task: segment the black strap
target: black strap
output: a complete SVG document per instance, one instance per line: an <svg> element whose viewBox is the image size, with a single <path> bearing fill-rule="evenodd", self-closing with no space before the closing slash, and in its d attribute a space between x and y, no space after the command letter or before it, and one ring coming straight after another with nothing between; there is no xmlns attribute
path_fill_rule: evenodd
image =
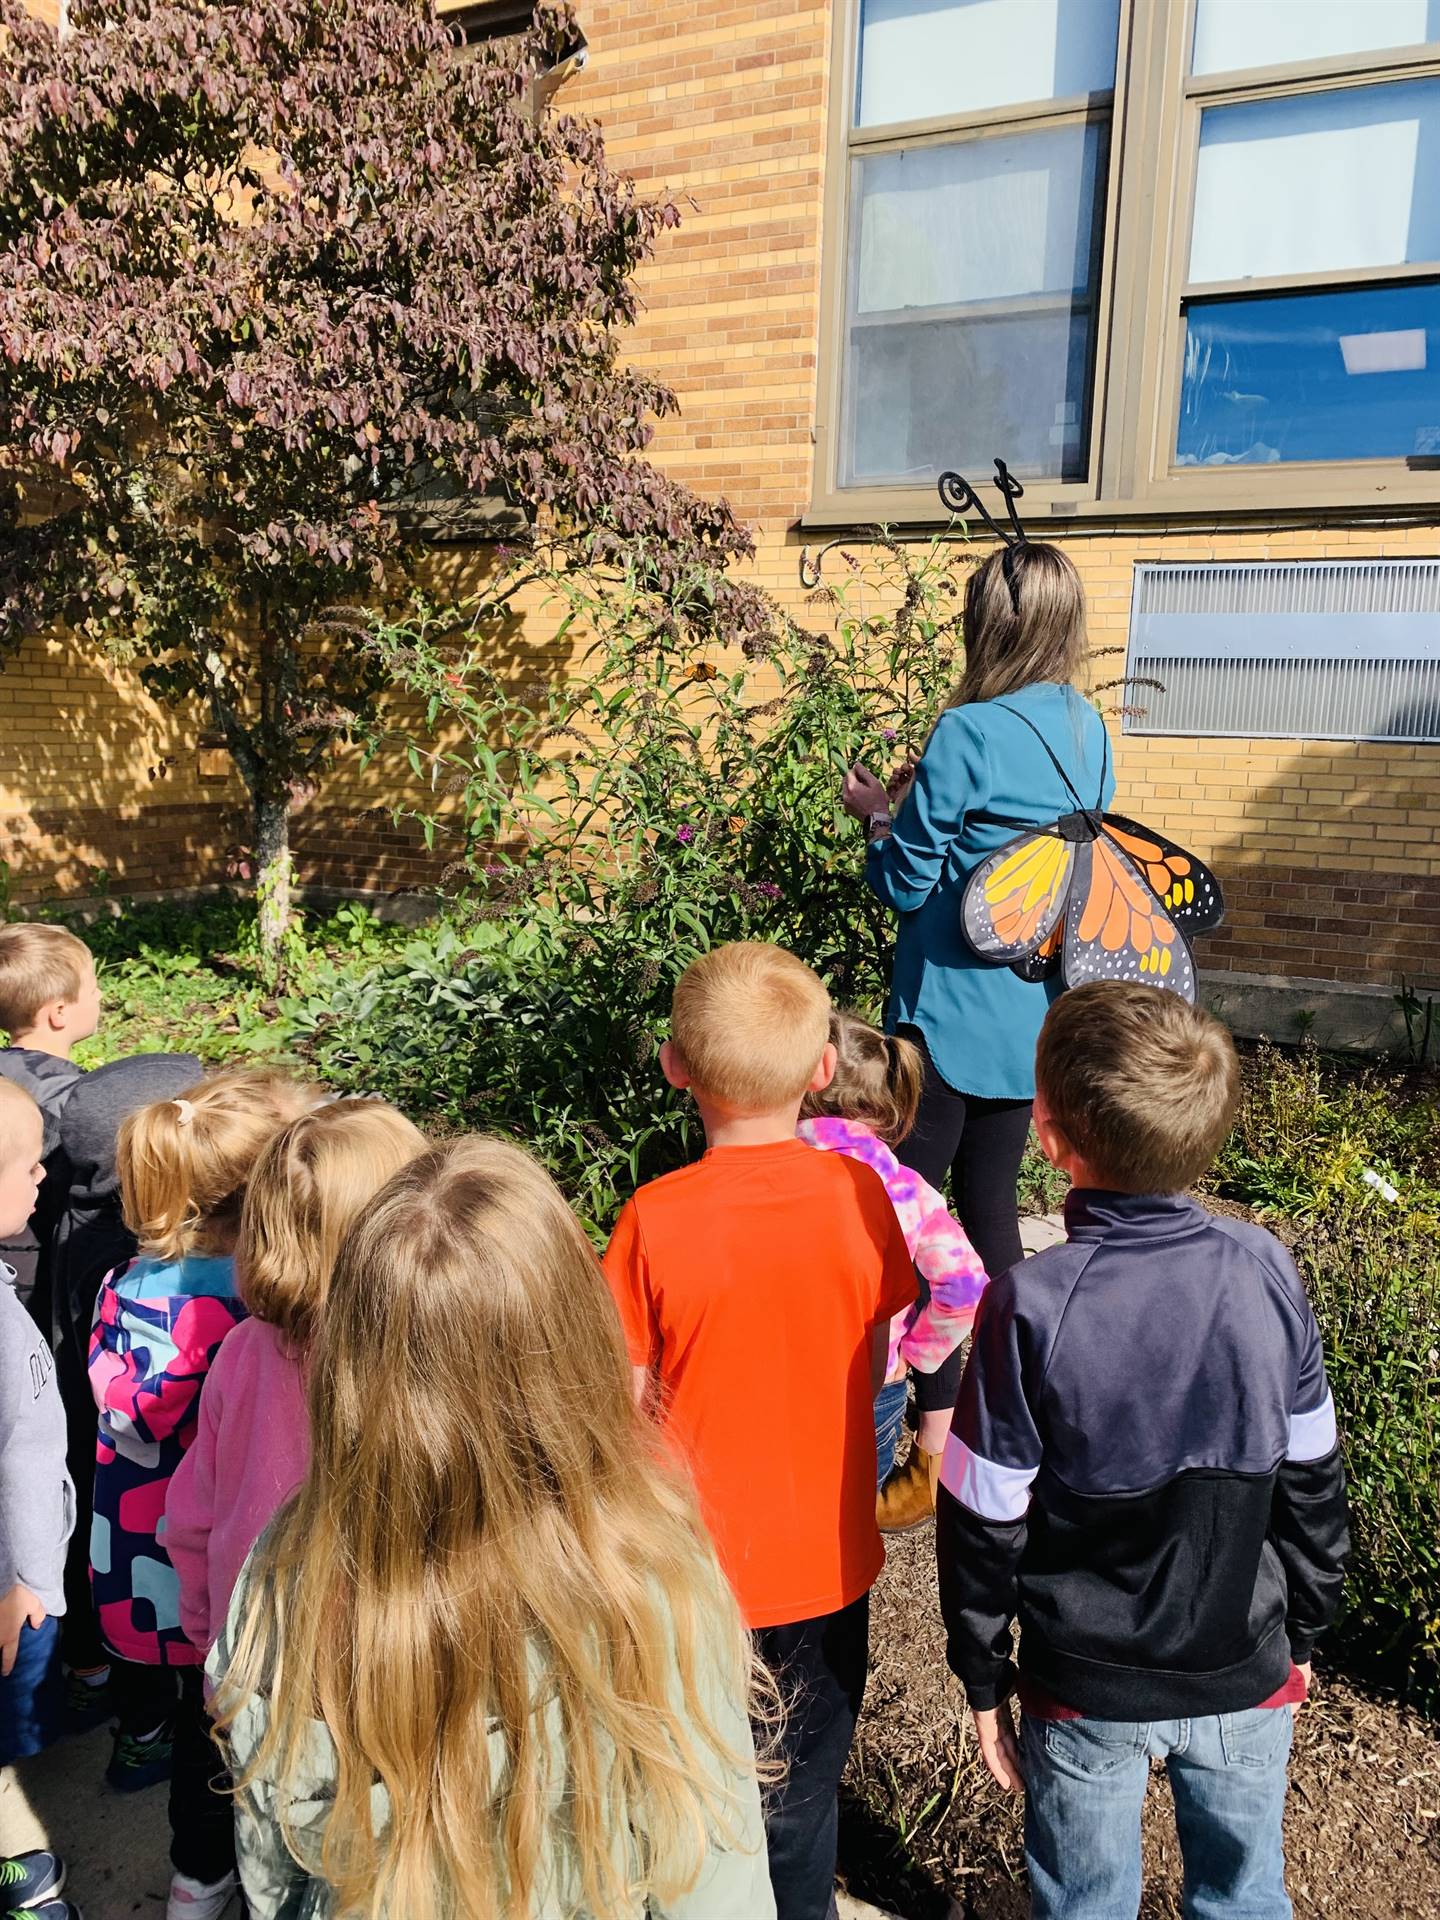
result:
<svg viewBox="0 0 1440 1920"><path fill-rule="evenodd" d="M1064 767L1039 730L1025 715L1002 700L992 702L1019 720L1035 735L1050 760L1079 812L1088 811ZM1102 767L1099 790L1093 811L1098 812L1102 810L1105 785L1109 770L1108 730L1102 724ZM998 824L1016 824L1001 820Z"/></svg>

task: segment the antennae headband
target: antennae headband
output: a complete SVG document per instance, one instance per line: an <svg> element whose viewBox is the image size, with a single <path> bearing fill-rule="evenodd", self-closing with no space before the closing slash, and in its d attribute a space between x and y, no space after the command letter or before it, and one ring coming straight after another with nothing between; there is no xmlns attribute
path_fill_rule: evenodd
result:
<svg viewBox="0 0 1440 1920"><path fill-rule="evenodd" d="M1020 549L1030 544L1015 503L1024 493L1024 487L1010 472L1004 460L997 457L994 462L996 473L996 486L1005 501L1010 525L1009 531L993 517L972 485L958 472L947 470L939 477L938 490L943 505L955 516L978 514L1006 551L1002 566L1016 618L1020 613L1017 563Z"/></svg>

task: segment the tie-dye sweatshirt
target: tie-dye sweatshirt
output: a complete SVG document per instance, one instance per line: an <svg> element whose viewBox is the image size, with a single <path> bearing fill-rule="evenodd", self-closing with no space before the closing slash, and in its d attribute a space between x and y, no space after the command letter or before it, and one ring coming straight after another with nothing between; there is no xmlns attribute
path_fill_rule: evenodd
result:
<svg viewBox="0 0 1440 1920"><path fill-rule="evenodd" d="M114 1653L136 1663L166 1666L198 1665L206 1652L190 1643L181 1625L179 1582L164 1545L164 1513L171 1477L196 1437L200 1392L223 1337L245 1317L230 1258L192 1255L174 1263L143 1255L105 1278L97 1302L89 1356L90 1384L100 1413L91 1543L92 1588L103 1638Z"/></svg>
<svg viewBox="0 0 1440 1920"><path fill-rule="evenodd" d="M802 1120L799 1136L815 1148L844 1154L865 1163L881 1176L913 1260L929 1289L929 1302L908 1307L892 1320L886 1382L901 1378L907 1365L926 1373L935 1371L969 1332L988 1276L961 1226L948 1211L941 1195L914 1171L901 1165L891 1149L863 1122L831 1117Z"/></svg>

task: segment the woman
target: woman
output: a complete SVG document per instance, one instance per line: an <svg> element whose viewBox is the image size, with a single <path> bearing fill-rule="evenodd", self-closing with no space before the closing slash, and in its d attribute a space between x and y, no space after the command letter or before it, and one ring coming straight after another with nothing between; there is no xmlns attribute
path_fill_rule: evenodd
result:
<svg viewBox="0 0 1440 1920"><path fill-rule="evenodd" d="M1026 825L1044 825L1082 805L1109 804L1113 790L1103 721L1076 689L1086 651L1084 591L1071 561L1053 545L1025 543L993 553L968 580L964 607L965 671L894 811L886 788L862 765L850 770L843 791L844 806L868 825L867 880L876 896L899 913L889 1024L920 1044L925 1057L925 1085L914 1129L897 1156L939 1190L950 1171L955 1212L990 1275L1000 1274L1022 1257L1015 1189L1034 1099L1034 1048L1053 987L1024 981L1010 969L980 960L967 945L962 928L960 900L974 868ZM963 1359L959 1352L933 1375L915 1377L920 1426L915 1449L881 1494L881 1526L896 1531L928 1516Z"/></svg>
<svg viewBox="0 0 1440 1920"><path fill-rule="evenodd" d="M251 1920L337 1914L410 1920L594 1920L774 1918L748 1712L752 1668L749 1642L685 1486L662 1461L635 1401L618 1319L594 1255L549 1176L514 1146L472 1137L433 1149L391 1178L344 1241L314 1345L307 1393L313 1463L301 1491L255 1547L210 1664L237 1781L237 1844Z"/></svg>

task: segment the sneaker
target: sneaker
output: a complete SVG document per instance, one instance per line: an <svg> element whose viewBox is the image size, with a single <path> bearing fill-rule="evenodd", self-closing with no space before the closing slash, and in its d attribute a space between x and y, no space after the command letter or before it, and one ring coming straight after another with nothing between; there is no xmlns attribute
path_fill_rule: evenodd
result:
<svg viewBox="0 0 1440 1920"><path fill-rule="evenodd" d="M115 1708L110 1685L110 1671L107 1666L91 1674L83 1674L72 1669L66 1672L66 1725L72 1731L86 1730L114 1717Z"/></svg>
<svg viewBox="0 0 1440 1920"><path fill-rule="evenodd" d="M64 1898L53 1898L36 1905L13 1909L7 1914L0 1916L0 1920L84 1920L80 1908Z"/></svg>
<svg viewBox="0 0 1440 1920"><path fill-rule="evenodd" d="M228 1908L238 1889L238 1877L233 1871L215 1883L207 1884L177 1872L172 1877L166 1911L166 1920L219 1920Z"/></svg>
<svg viewBox="0 0 1440 1920"><path fill-rule="evenodd" d="M173 1741L173 1724L167 1721L150 1733L141 1735L117 1732L111 1759L105 1774L106 1783L116 1791L126 1793L142 1791L169 1779L172 1771Z"/></svg>
<svg viewBox="0 0 1440 1920"><path fill-rule="evenodd" d="M61 1894L66 1881L67 1873L65 1862L51 1851L30 1851L0 1860L0 1898L8 1910L33 1909Z"/></svg>

